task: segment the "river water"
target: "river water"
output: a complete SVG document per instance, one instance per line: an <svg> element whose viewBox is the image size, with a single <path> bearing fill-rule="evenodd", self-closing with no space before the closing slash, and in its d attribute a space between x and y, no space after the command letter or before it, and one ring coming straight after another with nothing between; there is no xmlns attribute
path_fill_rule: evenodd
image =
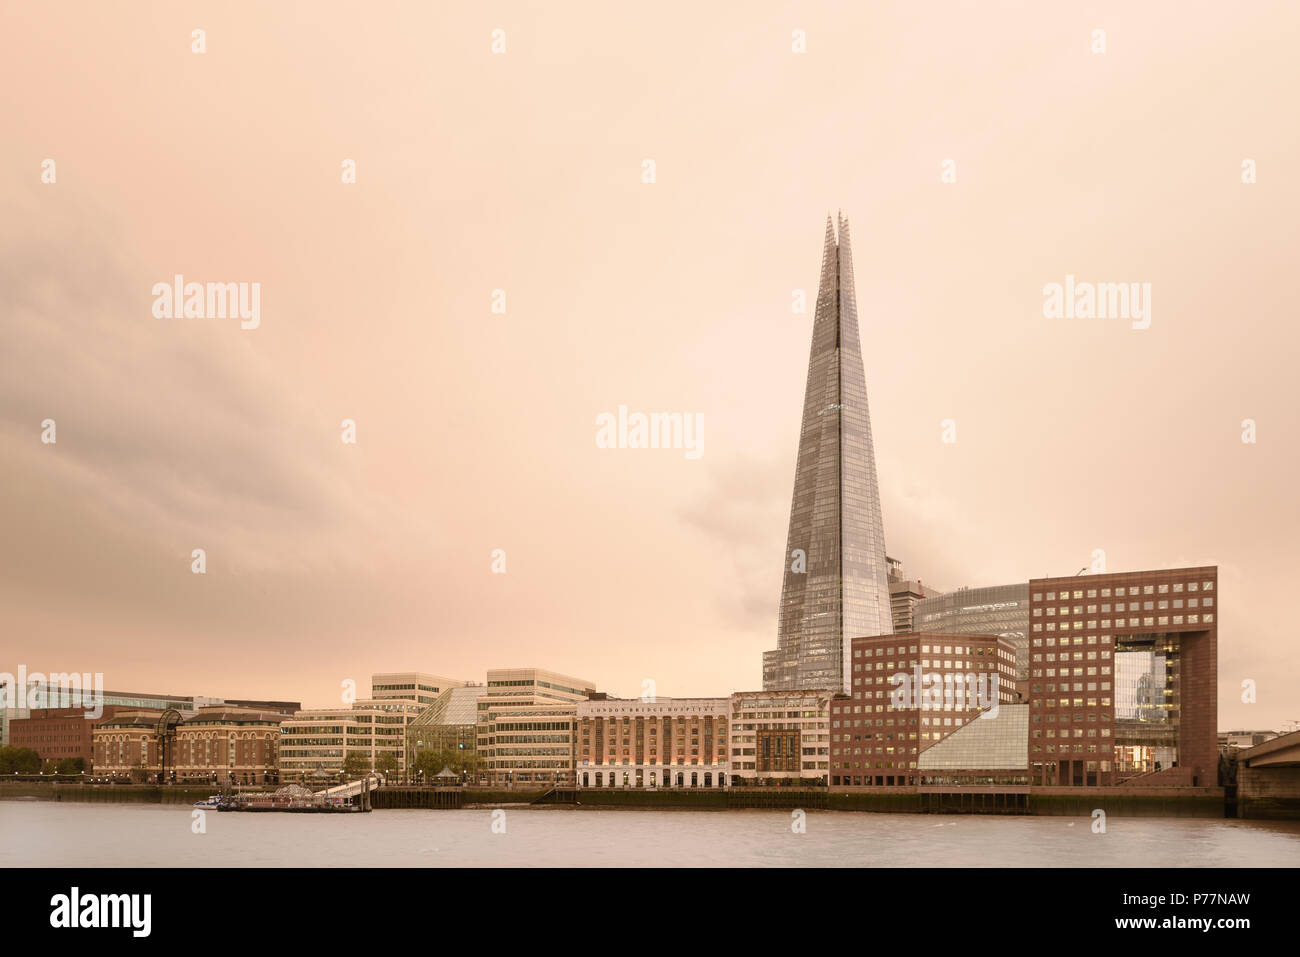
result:
<svg viewBox="0 0 1300 957"><path fill-rule="evenodd" d="M808 811L803 834L795 832L789 810L665 810L517 807L452 810L385 810L362 814L321 815L205 812L206 833L194 833L193 809L182 805L78 803L6 799L0 802L0 866L460 866L487 867L530 866L667 867L698 866L1073 866L1300 866L1300 823L1109 817L1105 834L1093 833L1090 818L955 816Z"/></svg>

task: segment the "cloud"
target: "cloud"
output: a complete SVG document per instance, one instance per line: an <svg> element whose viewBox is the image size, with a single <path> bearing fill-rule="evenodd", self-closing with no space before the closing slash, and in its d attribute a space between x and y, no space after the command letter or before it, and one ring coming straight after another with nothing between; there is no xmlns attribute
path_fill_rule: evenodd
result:
<svg viewBox="0 0 1300 957"><path fill-rule="evenodd" d="M174 557L201 546L248 571L348 562L350 535L378 534L395 523L373 496L359 494L357 458L340 442L338 423L301 403L278 380L254 339L259 334L219 320L154 318L150 311L152 283L161 280L119 253L112 226L74 228L28 212L24 218L37 226L20 238L11 232L0 253L0 299L9 304L0 321L6 348L0 351L0 454L15 474L5 506L11 531L25 541L25 554L6 550L8 570L20 576L62 542L79 541L85 549L112 549L124 526L140 545ZM57 444L41 443L41 422L48 418L57 422ZM86 213L77 222L98 222Z"/></svg>
<svg viewBox="0 0 1300 957"><path fill-rule="evenodd" d="M710 470L710 485L705 493L677 511L684 524L721 544L716 551L722 561L730 561L736 573L729 588L719 595L724 613L739 630L758 632L770 631L773 645L782 577L781 554L789 513L789 484L793 478L792 463L775 459L761 460L741 455Z"/></svg>

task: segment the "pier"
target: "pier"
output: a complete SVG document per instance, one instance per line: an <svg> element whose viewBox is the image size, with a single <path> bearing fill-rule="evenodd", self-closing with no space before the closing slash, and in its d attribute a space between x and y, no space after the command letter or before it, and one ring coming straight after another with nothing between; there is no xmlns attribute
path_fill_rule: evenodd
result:
<svg viewBox="0 0 1300 957"><path fill-rule="evenodd" d="M464 806L464 790L458 787L438 787L396 786L377 789L372 796L372 806L376 809L458 809Z"/></svg>

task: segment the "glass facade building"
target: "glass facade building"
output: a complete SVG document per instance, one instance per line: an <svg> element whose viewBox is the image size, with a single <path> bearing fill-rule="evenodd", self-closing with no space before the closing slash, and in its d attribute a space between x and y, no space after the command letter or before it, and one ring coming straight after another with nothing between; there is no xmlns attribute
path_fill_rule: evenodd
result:
<svg viewBox="0 0 1300 957"><path fill-rule="evenodd" d="M1007 585L959 589L945 594L936 594L918 601L913 612L914 630L955 634L991 634L1008 638L1016 647L1016 677L1023 680L1029 677L1029 586L1027 582Z"/></svg>
<svg viewBox="0 0 1300 957"><path fill-rule="evenodd" d="M892 616L880 504L856 308L848 221L840 216L838 240L834 223L828 218L814 322L784 568L777 648L763 653L764 690L847 689L851 637L892 633Z"/></svg>
<svg viewBox="0 0 1300 957"><path fill-rule="evenodd" d="M1028 748L1029 706L1025 704L1002 703L997 711L968 722L950 736L920 753L917 764L924 778L924 772L949 772L975 769L987 771L997 770L1023 772L1023 782L1028 783Z"/></svg>
<svg viewBox="0 0 1300 957"><path fill-rule="evenodd" d="M406 732L407 748L411 762L423 751L475 753L476 748L477 702L484 689L480 685L448 688L410 724Z"/></svg>

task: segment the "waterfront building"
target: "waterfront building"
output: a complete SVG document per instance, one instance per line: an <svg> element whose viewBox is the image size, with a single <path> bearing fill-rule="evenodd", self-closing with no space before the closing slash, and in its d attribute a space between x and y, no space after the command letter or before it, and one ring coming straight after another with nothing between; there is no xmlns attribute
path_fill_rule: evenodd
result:
<svg viewBox="0 0 1300 957"><path fill-rule="evenodd" d="M880 502L855 298L849 224L841 215L838 233L828 217L814 322L787 541L783 561L784 574L778 622L777 647L763 654L763 687L767 690L848 690L849 642L852 636L890 633L892 617Z"/></svg>
<svg viewBox="0 0 1300 957"><path fill-rule="evenodd" d="M222 699L215 697L128 692L105 690L101 696L102 705L97 716L87 718L84 707L68 707L71 689L68 684L45 680L28 682L27 694L21 697L4 688L0 690L0 747L9 742L10 721L29 721L23 727L24 740L38 740L50 751L49 758L60 761L65 757L84 757L88 766L93 762L91 729L97 721L124 710L177 711L182 718L194 716L202 708L222 705L291 714L302 708L299 702ZM75 727L68 723L78 716L85 721L85 725ZM92 692L90 688L81 689L78 683L76 697ZM32 702L33 708L26 707L25 702ZM13 703L12 710L4 706Z"/></svg>
<svg viewBox="0 0 1300 957"><path fill-rule="evenodd" d="M476 754L477 702L484 689L477 684L457 687L450 687L443 691L432 705L422 711L406 730L406 747L411 764L421 752L432 752L436 754L459 753Z"/></svg>
<svg viewBox="0 0 1300 957"><path fill-rule="evenodd" d="M176 725L173 756L169 763L167 782L182 783L204 781L225 786L275 783L278 779L278 753L281 734L280 723L284 716L276 712L234 707L224 704L200 708L196 715Z"/></svg>
<svg viewBox="0 0 1300 957"><path fill-rule="evenodd" d="M164 747L167 729L180 721L175 709L121 709L111 716L96 722L92 730L93 764L93 776L136 781L137 783L156 782L163 769Z"/></svg>
<svg viewBox="0 0 1300 957"><path fill-rule="evenodd" d="M587 700L595 694L594 682L542 669L532 668L496 669L488 671L486 685L479 691L480 711L486 706L510 706L574 702Z"/></svg>
<svg viewBox="0 0 1300 957"><path fill-rule="evenodd" d="M1029 791L1030 779L1028 753L1029 705L1025 703L1002 703L996 713L988 712L962 726L918 754L917 761L918 784L922 787L997 787L1023 793Z"/></svg>
<svg viewBox="0 0 1300 957"><path fill-rule="evenodd" d="M363 750L369 767L373 759L373 725L364 724L365 736L361 734L362 726L352 705L337 708L319 709L304 709L281 721L279 764L281 779L288 782L336 781L342 773L345 755L351 750Z"/></svg>
<svg viewBox="0 0 1300 957"><path fill-rule="evenodd" d="M1026 681L1029 670L1029 587L1027 582L996 586L963 587L949 593L931 594L918 601L914 610L915 630L934 633L999 635L1009 638L1016 647L1016 677Z"/></svg>
<svg viewBox="0 0 1300 957"><path fill-rule="evenodd" d="M440 695L449 688L469 685L468 681L419 672L401 672L397 673L379 673L372 675L371 698L378 700L402 701L426 707L433 705Z"/></svg>
<svg viewBox="0 0 1300 957"><path fill-rule="evenodd" d="M532 787L572 785L573 779L576 708L575 704L508 705L492 704L485 710L479 710L476 729L477 751L481 760L479 780L486 785L512 787L518 785Z"/></svg>
<svg viewBox="0 0 1300 957"><path fill-rule="evenodd" d="M1138 783L1145 787L1176 786L1214 787L1217 783L1217 627L1218 615L1217 566L1030 580L1030 770L1036 785L1087 786Z"/></svg>
<svg viewBox="0 0 1300 957"><path fill-rule="evenodd" d="M25 717L13 719L9 728L12 747L29 748L37 752L43 761L83 760L86 771L90 771L94 763L93 734L96 720L88 718L83 708L39 708L24 711ZM100 720L110 718L123 708L109 705L104 707Z"/></svg>
<svg viewBox="0 0 1300 957"><path fill-rule="evenodd" d="M491 669L477 701L476 748L481 761L480 780L493 786L553 786L573 783L577 703L591 698L595 693L594 682L538 668Z"/></svg>
<svg viewBox="0 0 1300 957"><path fill-rule="evenodd" d="M92 774L96 777L167 783L203 781L221 785L270 783L275 780L281 715L273 712L206 704L185 718L175 709L120 709L94 723L91 732L93 759Z"/></svg>
<svg viewBox="0 0 1300 957"><path fill-rule="evenodd" d="M287 781L323 781L336 779L344 773L345 763L356 754L365 769L383 772L406 780L410 750L407 741L407 729L446 689L466 685L464 681L418 672L373 673L370 698L336 708L299 710L280 722L280 775Z"/></svg>
<svg viewBox="0 0 1300 957"><path fill-rule="evenodd" d="M734 693L730 698L731 783L736 786L783 783L825 786L828 780L830 755L830 704L835 692L819 689L798 691L755 691Z"/></svg>
<svg viewBox="0 0 1300 957"><path fill-rule="evenodd" d="M830 706L830 784L833 788L905 787L917 784L919 756L967 724L1016 701L1015 678L1015 648L1010 639L995 635L960 635L920 632L907 635L889 635L855 638L852 642L851 693L835 697Z"/></svg>
<svg viewBox="0 0 1300 957"><path fill-rule="evenodd" d="M341 708L302 710L280 721L280 773L284 781L319 781L336 780L343 772L350 755L358 755L365 770L378 770L404 778L406 771L406 728L425 708L404 700L366 699Z"/></svg>
<svg viewBox="0 0 1300 957"><path fill-rule="evenodd" d="M576 784L579 788L602 787L660 788L718 788L728 786L730 698L658 698L654 700L606 698L579 702L576 706L577 736Z"/></svg>

